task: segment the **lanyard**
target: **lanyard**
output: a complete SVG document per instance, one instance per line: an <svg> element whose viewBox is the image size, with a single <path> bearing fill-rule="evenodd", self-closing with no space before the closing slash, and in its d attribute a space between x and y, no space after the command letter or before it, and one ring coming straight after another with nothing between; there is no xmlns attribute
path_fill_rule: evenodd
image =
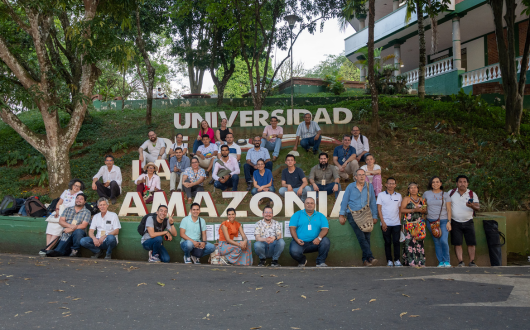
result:
<svg viewBox="0 0 530 330"><path fill-rule="evenodd" d="M309 225L312 219L316 213L312 213L314 214L311 216L308 215L307 212L305 212L306 216L308 219L308 223Z"/></svg>

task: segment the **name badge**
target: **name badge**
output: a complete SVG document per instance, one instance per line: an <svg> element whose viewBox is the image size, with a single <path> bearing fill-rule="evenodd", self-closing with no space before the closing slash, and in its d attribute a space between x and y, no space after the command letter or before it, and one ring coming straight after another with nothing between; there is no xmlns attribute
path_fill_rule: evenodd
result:
<svg viewBox="0 0 530 330"><path fill-rule="evenodd" d="M77 220L74 220L70 223L73 225L77 225Z"/></svg>
<svg viewBox="0 0 530 330"><path fill-rule="evenodd" d="M106 235L106 231L104 230L101 231L101 236L105 236Z"/></svg>
<svg viewBox="0 0 530 330"><path fill-rule="evenodd" d="M326 180L324 179L321 180L321 185L324 185L322 186L326 185Z"/></svg>
<svg viewBox="0 0 530 330"><path fill-rule="evenodd" d="M346 158L344 157L343 156L342 162L345 162Z"/></svg>
<svg viewBox="0 0 530 330"><path fill-rule="evenodd" d="M311 231L312 229L312 227L310 223L308 226L308 230Z"/></svg>

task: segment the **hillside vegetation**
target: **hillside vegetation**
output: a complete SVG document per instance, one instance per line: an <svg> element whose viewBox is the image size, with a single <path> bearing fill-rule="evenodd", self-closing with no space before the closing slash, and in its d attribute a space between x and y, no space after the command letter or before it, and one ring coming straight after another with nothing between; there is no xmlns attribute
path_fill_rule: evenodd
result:
<svg viewBox="0 0 530 330"><path fill-rule="evenodd" d="M530 119L527 111L524 115L520 138L507 136L504 130L504 110L498 106L490 106L465 96L460 96L449 102L428 99L423 101L413 97L380 97L381 131L376 134L367 131L371 118L370 100L346 101L332 105L297 106L314 112L321 106L331 111L333 107L343 107L353 110L352 124L360 125L363 133L370 138L372 152L383 171L383 179L393 175L398 181L398 191L405 193L407 184L412 181L419 183L423 191L430 176L437 175L441 177L447 190L454 187L454 179L459 173L470 176L470 186L478 195L484 210L530 210L530 149ZM137 148L145 140L149 129L154 129L161 137L170 137L174 131L173 112L197 112L218 111L249 110L249 108L224 107L206 107L156 109L153 113L153 124L150 128L144 125L145 110L133 110L98 112L91 111L82 127L75 143L70 152L72 176L84 180L90 201L97 200L97 194L90 189L91 178L103 164L103 155L112 154L116 157L116 165L121 166L124 179L124 192L136 190L131 179L131 161L138 158ZM43 157L8 126L0 122L0 138L3 142L0 148L0 197L9 194L16 197L43 196L43 201L48 201L46 183L46 165ZM21 119L32 129L44 135L45 131L39 112L30 112L20 115ZM317 163L317 158L311 153L306 154L302 148L301 157L297 161L308 176L311 167ZM289 149L283 149L275 165L281 164ZM163 181L163 189L169 193L169 181ZM332 155L332 147L323 145L323 150ZM240 190L244 190L246 186L241 174ZM280 184L280 177L275 176L275 185L278 190ZM67 114L62 114L61 121L64 125L67 121ZM217 189L213 198L219 198L221 193ZM338 132L333 136L339 139L344 132ZM274 110L278 107L265 107L264 110ZM213 191L213 186L205 185L207 190ZM245 138L238 135L235 124L236 138ZM119 203L111 208L117 211ZM118 201L123 201L124 193Z"/></svg>

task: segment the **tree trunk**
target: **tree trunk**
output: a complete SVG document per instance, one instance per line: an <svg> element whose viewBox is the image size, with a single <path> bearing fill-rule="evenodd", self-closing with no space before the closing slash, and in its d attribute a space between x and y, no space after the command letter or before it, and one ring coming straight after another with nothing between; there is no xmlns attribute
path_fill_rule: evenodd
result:
<svg viewBox="0 0 530 330"><path fill-rule="evenodd" d="M147 99L146 116L146 125L151 125L152 119L153 90L154 86L155 68L151 64L148 53L147 53L142 35L141 27L140 22L139 10L137 7L136 14L136 20L137 30L136 43L144 60L148 76L148 84L146 92ZM140 72L139 67L137 72L141 73ZM145 90L145 83L144 88Z"/></svg>
<svg viewBox="0 0 530 330"><path fill-rule="evenodd" d="M226 87L226 81L224 84L221 80L216 86L218 94L217 99L217 106L221 106L223 104L224 96L224 91Z"/></svg>
<svg viewBox="0 0 530 330"><path fill-rule="evenodd" d="M192 94L200 94L202 89L203 78L205 70L206 69L197 68L192 64L188 64L188 69L190 88Z"/></svg>
<svg viewBox="0 0 530 330"><path fill-rule="evenodd" d="M419 61L418 92L419 100L423 100L425 97L425 74L426 58L426 54L425 31L424 27L423 6L422 8L423 1L416 0L417 18L418 25L419 45Z"/></svg>
<svg viewBox="0 0 530 330"><path fill-rule="evenodd" d="M50 197L55 198L59 196L63 191L67 189L71 176L69 153L69 148L65 148L61 146L50 147L50 150L44 153L47 165L49 186L49 193Z"/></svg>
<svg viewBox="0 0 530 330"><path fill-rule="evenodd" d="M369 0L369 10L368 43L368 79L370 88L372 108L372 123L371 127L374 134L379 130L378 101L378 93L375 81L375 69L374 46L375 6L375 0Z"/></svg>

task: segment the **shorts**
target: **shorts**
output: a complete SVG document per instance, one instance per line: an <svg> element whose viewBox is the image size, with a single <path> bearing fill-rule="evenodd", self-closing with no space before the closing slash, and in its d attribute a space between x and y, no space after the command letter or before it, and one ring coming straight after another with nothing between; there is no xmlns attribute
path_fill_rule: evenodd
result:
<svg viewBox="0 0 530 330"><path fill-rule="evenodd" d="M454 246L459 246L463 245L463 238L465 238L466 246L475 246L476 244L475 229L473 219L465 222L458 222L454 220L451 220L451 244Z"/></svg>

